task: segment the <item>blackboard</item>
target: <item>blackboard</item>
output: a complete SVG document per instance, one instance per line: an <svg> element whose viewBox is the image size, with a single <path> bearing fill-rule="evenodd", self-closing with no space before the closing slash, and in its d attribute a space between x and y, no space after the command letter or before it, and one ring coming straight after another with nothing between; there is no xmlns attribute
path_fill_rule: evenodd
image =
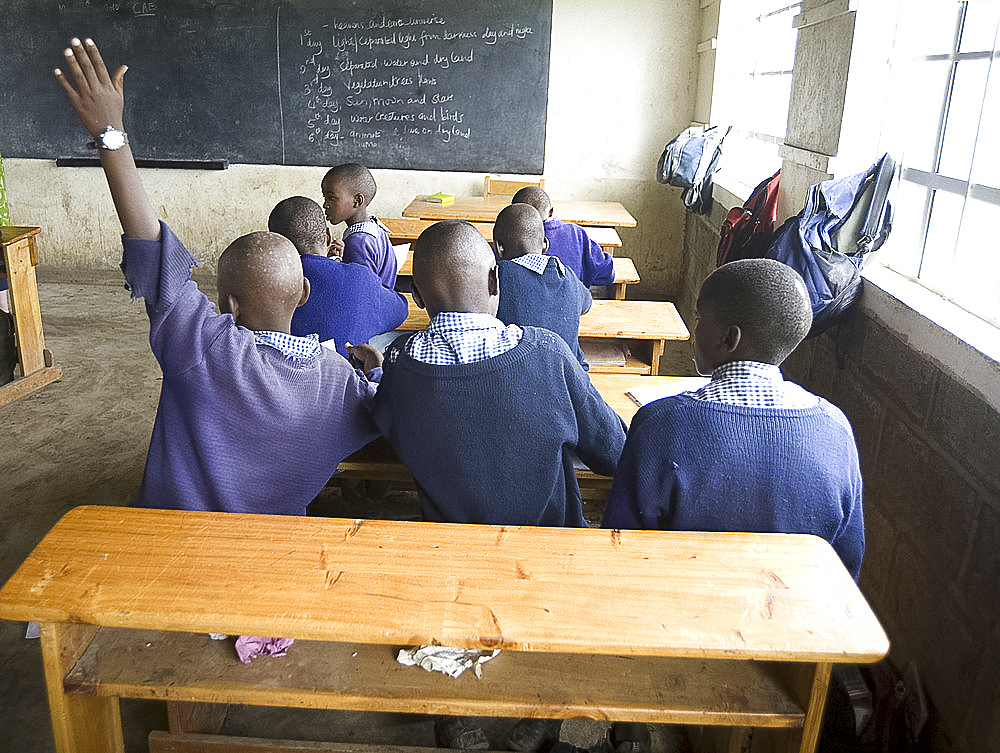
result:
<svg viewBox="0 0 1000 753"><path fill-rule="evenodd" d="M218 0L0 0L0 156L25 158L94 157L85 146L86 138L51 70L63 64L62 51L73 36L94 38L111 69L127 63L125 122L137 159L324 166L353 161L378 168L542 174L543 170L552 0L432 1L378 0L241 0L235 3Z"/></svg>

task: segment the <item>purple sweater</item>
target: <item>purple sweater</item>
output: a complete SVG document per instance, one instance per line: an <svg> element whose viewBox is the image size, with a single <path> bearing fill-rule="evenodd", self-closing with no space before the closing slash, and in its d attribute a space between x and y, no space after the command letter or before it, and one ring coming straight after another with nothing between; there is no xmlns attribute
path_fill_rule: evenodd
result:
<svg viewBox="0 0 1000 753"><path fill-rule="evenodd" d="M370 217L363 222L351 226L346 229L343 237L344 247L342 258L343 262L360 264L369 268L380 278L383 285L391 290L395 287L397 275L397 260L390 241L387 228L376 217Z"/></svg>
<svg viewBox="0 0 1000 753"><path fill-rule="evenodd" d="M196 261L162 221L160 242L123 237L124 251L121 267L134 298L143 297L150 322L150 345L164 376L143 479L132 504L142 507L304 515L308 504L329 480L341 460L378 436L367 409L375 389L340 356L324 348L311 358L288 357L273 347L259 343L251 330L235 325L232 315L221 315L189 276Z"/></svg>
<svg viewBox="0 0 1000 753"><path fill-rule="evenodd" d="M567 266L572 269L583 284L588 287L595 285L611 285L614 281L615 275L613 258L588 236L584 228L572 223L563 222L555 218L550 218L544 222L545 235L549 242L548 255L558 257Z"/></svg>

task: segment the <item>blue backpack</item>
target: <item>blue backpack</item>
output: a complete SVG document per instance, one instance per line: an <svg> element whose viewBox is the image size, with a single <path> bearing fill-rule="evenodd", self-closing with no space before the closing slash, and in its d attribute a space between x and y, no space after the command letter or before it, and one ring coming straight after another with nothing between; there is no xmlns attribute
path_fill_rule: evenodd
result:
<svg viewBox="0 0 1000 753"><path fill-rule="evenodd" d="M895 163L887 152L867 170L847 177L822 182L811 187L803 210L779 227L765 256L782 262L794 268L803 278L810 295L813 312L813 325L807 337L815 337L836 322L857 299L861 288L861 269L866 256L881 247L891 231L891 207L887 197L895 174Z"/></svg>

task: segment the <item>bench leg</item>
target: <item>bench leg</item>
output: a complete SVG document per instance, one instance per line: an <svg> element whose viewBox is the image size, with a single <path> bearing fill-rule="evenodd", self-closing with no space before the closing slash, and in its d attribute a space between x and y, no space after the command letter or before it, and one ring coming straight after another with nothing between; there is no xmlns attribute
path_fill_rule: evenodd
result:
<svg viewBox="0 0 1000 753"><path fill-rule="evenodd" d="M222 728L228 708L228 704L182 702L169 700L167 704L169 729L171 734L178 735L188 732L194 733L217 734Z"/></svg>
<svg viewBox="0 0 1000 753"><path fill-rule="evenodd" d="M85 649L97 628L90 626L47 623L39 625L44 670L54 738L57 753L124 753L124 746L119 703L116 697L69 695L64 692L63 678Z"/></svg>

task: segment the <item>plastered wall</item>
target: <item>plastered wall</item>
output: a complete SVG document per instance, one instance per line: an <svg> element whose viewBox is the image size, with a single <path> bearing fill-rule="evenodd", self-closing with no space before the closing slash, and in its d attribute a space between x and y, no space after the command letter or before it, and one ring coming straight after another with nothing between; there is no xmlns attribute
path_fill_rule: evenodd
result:
<svg viewBox="0 0 1000 753"><path fill-rule="evenodd" d="M643 278L633 297L670 297L678 284L684 218L678 190L655 183L655 163L666 141L690 123L695 103L699 9L695 0L644 0L614 5L596 0L554 0L545 160L545 182L554 199L620 200L638 220L638 228L621 231L625 253L633 258ZM160 215L190 247L202 264L202 272L211 272L221 251L236 236L265 227L268 213L278 200L297 193L320 199L319 185L325 168L234 165L222 172L143 170L147 190ZM53 161L4 159L12 223L43 227L38 243L41 266L89 271L114 269L120 257L119 229L101 172L98 168L56 168ZM380 170L373 172L380 188L371 209L377 216L396 217L417 193L480 194L483 174ZM38 64L56 66L60 50L52 50L51 59ZM483 96L489 96L489 84L484 82Z"/></svg>

